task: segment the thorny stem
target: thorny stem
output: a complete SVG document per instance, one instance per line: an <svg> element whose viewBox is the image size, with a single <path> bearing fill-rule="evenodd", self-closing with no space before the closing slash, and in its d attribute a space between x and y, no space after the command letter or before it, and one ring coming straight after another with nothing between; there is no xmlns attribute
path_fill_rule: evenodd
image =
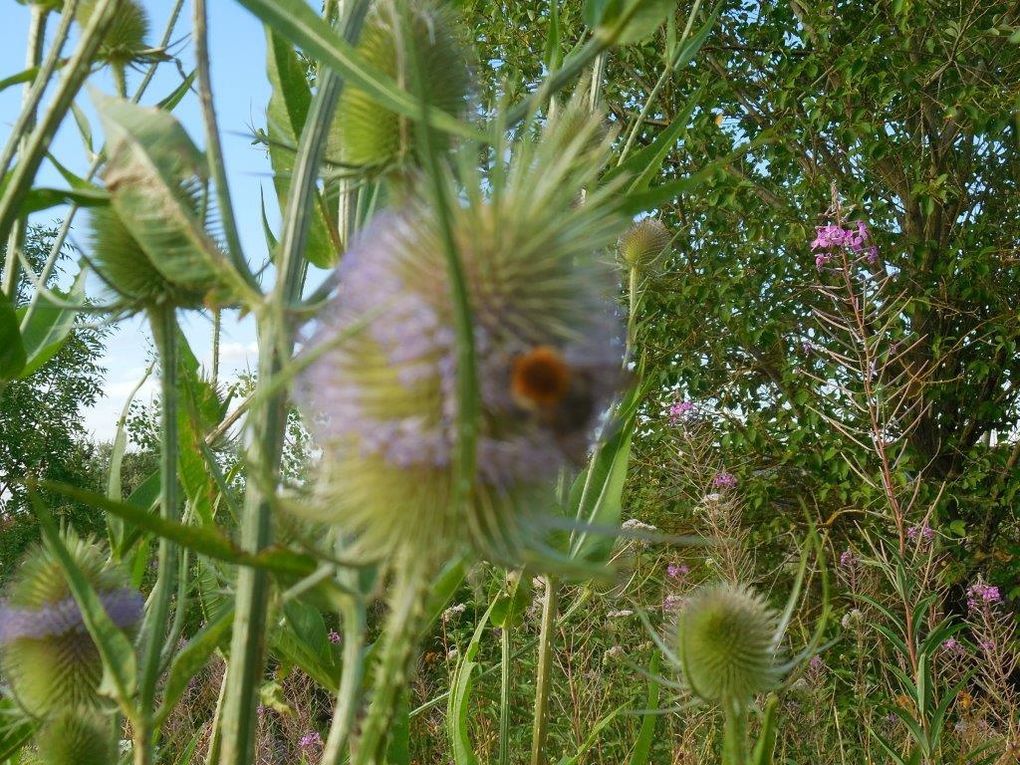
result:
<svg viewBox="0 0 1020 765"><path fill-rule="evenodd" d="M722 765L747 765L746 718L746 710L742 702L730 699L724 702L724 732Z"/></svg>
<svg viewBox="0 0 1020 765"><path fill-rule="evenodd" d="M430 568L421 558L418 563L406 563L401 567L391 595L391 610L382 639L381 656L375 670L371 705L352 758L353 765L384 765L390 729L399 695L410 675L425 605L427 601Z"/></svg>
<svg viewBox="0 0 1020 765"><path fill-rule="evenodd" d="M7 295L13 304L18 281L18 253L23 246L27 223L26 217L22 217L15 224L7 241L6 260L1 291ZM40 65L42 54L48 10L39 5L31 5L31 11L26 58L26 68L36 67ZM38 98L32 99L36 91L33 83L26 83L24 91L21 123L12 134L10 148L17 146L20 152L24 153L27 147L29 131L34 127L38 102ZM0 178L4 177L10 158L5 151L4 161L0 164ZM64 38L58 38L53 47L62 46ZM40 83L44 73L40 71L36 79ZM17 135L23 136L15 142ZM41 97L41 89L37 92Z"/></svg>
<svg viewBox="0 0 1020 765"><path fill-rule="evenodd" d="M286 309L294 305L300 297L304 260L303 255L309 221L307 210L316 189L317 171L343 82L333 71L324 72L300 139L293 172L293 183L285 212L278 267L281 276L262 309L258 324L260 341L259 382L268 385L285 364L293 349L295 329ZM244 566L238 573L235 616L222 725L222 765L248 765L253 761L257 692L262 680L265 657L265 637L270 589L267 572ZM241 546L248 552L257 553L269 544L271 539L270 515L278 477L287 418L287 390L281 389L251 413L249 462L261 471L249 480L241 523ZM355 2L343 33L348 42L356 41L369 6L367 0Z"/></svg>
<svg viewBox="0 0 1020 765"><path fill-rule="evenodd" d="M538 665L536 673L536 696L532 736L531 765L542 765L546 762L544 753L545 743L548 732L548 714L552 661L552 640L556 625L559 595L557 582L551 577L544 577L545 593L539 639Z"/></svg>
<svg viewBox="0 0 1020 765"><path fill-rule="evenodd" d="M158 573L139 638L141 654L138 701L139 723L135 731L134 765L149 765L154 762L153 717L162 650L178 568L178 545L161 536L157 555ZM161 363L161 458L160 469L161 491L160 505L162 518L176 522L178 518L177 452L178 447L177 396L177 329L173 306L163 306L150 312L150 321Z"/></svg>
<svg viewBox="0 0 1020 765"><path fill-rule="evenodd" d="M510 693L511 635L511 621L508 608L508 617L504 622L501 632L501 674L498 765L509 765L510 761L509 749L510 727L509 713L510 709Z"/></svg>
<svg viewBox="0 0 1020 765"><path fill-rule="evenodd" d="M254 288L257 284L244 257L235 219L222 151L216 114L213 99L209 61L206 5L205 0L194 0L193 20L195 41L197 80L205 130L208 158L216 192L218 209L223 225L227 249L234 266Z"/></svg>

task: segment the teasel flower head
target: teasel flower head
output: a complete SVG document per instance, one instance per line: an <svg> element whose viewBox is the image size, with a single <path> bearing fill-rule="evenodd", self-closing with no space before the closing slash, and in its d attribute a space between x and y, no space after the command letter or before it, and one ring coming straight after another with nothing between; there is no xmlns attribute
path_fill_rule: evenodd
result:
<svg viewBox="0 0 1020 765"><path fill-rule="evenodd" d="M373 5L358 42L357 50L364 59L435 108L457 117L466 110L471 86L471 77L467 48L463 43L458 20L450 7L435 0L414 0L405 4L406 17L397 0L381 0ZM413 121L374 102L366 92L350 84L341 95L334 132L330 139L345 164L381 169L402 164L417 148ZM422 70L416 75L410 70L415 60L422 61ZM414 92L417 82L422 83L427 92ZM332 145L327 153L332 156L335 150Z"/></svg>
<svg viewBox="0 0 1020 765"><path fill-rule="evenodd" d="M665 253L672 239L670 232L662 222L653 218L647 218L635 223L618 241L618 252L621 260L625 266L646 273L654 268Z"/></svg>
<svg viewBox="0 0 1020 765"><path fill-rule="evenodd" d="M84 710L66 710L45 722L36 735L36 743L40 764L51 765L108 765L117 762L117 755L112 746L111 724L102 716Z"/></svg>
<svg viewBox="0 0 1020 765"><path fill-rule="evenodd" d="M782 677L778 659L778 618L761 597L745 586L729 584L712 584L704 586L691 595L678 618L678 647L677 654L685 680L694 694L705 701L722 704L745 704L755 695L775 688Z"/></svg>
<svg viewBox="0 0 1020 765"><path fill-rule="evenodd" d="M572 107L547 125L540 140L524 140L515 148L509 169L482 181L469 158L459 170L464 185L450 191L449 226L464 273L472 316L480 413L476 423L476 461L468 503L457 511L451 508L458 420L456 330L445 251L435 212L424 197L377 215L345 254L339 267L339 293L322 312L306 346L316 356L299 381L298 395L323 454L315 501L301 504L312 514L354 533L365 556L380 558L396 551L442 554L470 544L482 557L518 562L542 547L546 515L556 504L552 484L561 466L584 458L594 428L621 383L623 343L613 297L614 286L604 254L627 222L618 211L616 188L593 188L609 146L596 119L579 120Z"/></svg>
<svg viewBox="0 0 1020 765"><path fill-rule="evenodd" d="M103 705L97 691L102 675L102 662L97 648L87 632L82 615L71 593L63 570L57 558L43 545L30 552L11 583L6 598L0 605L0 665L19 704L34 717L46 717L62 709L97 709ZM131 630L140 620L144 603L141 593L127 586L126 576L109 564L99 545L68 534L64 541L76 564L96 591L111 621L122 629Z"/></svg>
<svg viewBox="0 0 1020 765"><path fill-rule="evenodd" d="M147 13L139 0L123 0L104 36L97 56L103 61L121 69L139 60L145 60L144 54L150 47L146 42L150 26ZM100 0L79 0L75 11L76 19L81 26L86 27Z"/></svg>

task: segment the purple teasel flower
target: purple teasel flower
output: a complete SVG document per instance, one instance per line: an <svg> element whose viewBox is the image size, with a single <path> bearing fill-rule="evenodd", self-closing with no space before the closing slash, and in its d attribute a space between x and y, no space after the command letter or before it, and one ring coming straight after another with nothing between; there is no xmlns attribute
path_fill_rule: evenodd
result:
<svg viewBox="0 0 1020 765"><path fill-rule="evenodd" d="M584 460L593 434L623 378L624 339L609 272L591 255L613 242L626 222L609 194L590 196L585 205L576 205L576 192L598 173L606 146L580 140L578 133L598 134L598 121L568 115L549 124L542 142L522 144L501 194L488 196L483 184L468 179L468 201L451 209L449 222L461 262L472 322L477 409L471 500L454 508L452 483L459 431L458 327L443 236L427 199L407 201L403 207L378 213L345 253L338 271L339 291L320 313L305 348L318 355L298 379L296 395L323 456L313 496L295 510L343 527L356 538L355 555L376 559L409 545L417 553L467 543L488 558L516 561L529 546L542 547L554 480L563 466Z"/></svg>
<svg viewBox="0 0 1020 765"><path fill-rule="evenodd" d="M54 603L36 608L15 607L5 603L0 603L0 645L23 639L40 639L75 632L86 633L84 620L76 601L70 596ZM145 601L139 592L130 588L122 588L98 595L100 601L113 624L122 629L132 626L141 620Z"/></svg>

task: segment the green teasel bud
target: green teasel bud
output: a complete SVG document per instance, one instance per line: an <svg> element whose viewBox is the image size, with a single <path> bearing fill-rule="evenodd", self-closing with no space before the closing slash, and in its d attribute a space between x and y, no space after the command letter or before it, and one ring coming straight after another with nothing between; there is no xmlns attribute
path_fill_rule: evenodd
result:
<svg viewBox="0 0 1020 765"><path fill-rule="evenodd" d="M85 628L82 615L72 595L60 562L47 546L39 546L31 550L9 586L7 597L0 604L0 667L8 679L15 699L32 716L45 718L66 709L95 710L105 705L98 692L103 672L102 661L98 650ZM63 542L79 569L96 591L111 621L122 629L132 629L140 619L144 603L141 594L129 587L126 575L110 564L102 549L97 544L67 533Z"/></svg>
<svg viewBox="0 0 1020 765"><path fill-rule="evenodd" d="M678 656L684 676L692 692L704 701L726 705L747 703L754 695L773 689L780 682L780 671L777 659L778 618L761 597L745 586L729 584L713 584L704 586L694 593L680 613L678 624Z"/></svg>
<svg viewBox="0 0 1020 765"><path fill-rule="evenodd" d="M35 737L40 763L47 765L112 765L118 761L112 739L112 727L104 717L87 711L79 710L68 710L45 722Z"/></svg>
<svg viewBox="0 0 1020 765"><path fill-rule="evenodd" d="M109 191L112 209L134 244L119 254L97 254L97 258L122 261L126 265L131 256L143 253L148 263L145 267L155 269L164 277L158 284L168 288L161 297L185 305L196 303L195 297L224 290L225 273L229 273L218 238L212 232L216 219L206 160L174 116L159 109L140 107L124 99L110 98L98 94L94 96L107 139L108 159L103 176ZM130 294L138 279L126 279L124 284L112 280L112 287ZM122 246L126 240L109 225L105 235ZM124 278L125 268L116 268L116 277Z"/></svg>
<svg viewBox="0 0 1020 765"><path fill-rule="evenodd" d="M471 86L471 76L466 46L462 42L461 32L452 9L433 0L419 0L407 3L409 12L406 17L395 0L382 0L373 6L356 48L366 62L393 78L396 82L433 107L456 116L465 111ZM397 114L374 102L365 91L350 84L342 93L328 153L351 165L375 168L382 168L403 163L416 150L415 123L410 118ZM411 69L414 60L422 61L422 70L415 74ZM425 88L425 93L413 92L418 82ZM403 24L405 17L411 21L408 27Z"/></svg>
<svg viewBox="0 0 1020 765"><path fill-rule="evenodd" d="M640 221L630 228L620 239L618 243L618 253L623 263L629 268L637 269L643 272L650 270L660 259L666 251L672 239L671 233L661 221L651 218L647 218Z"/></svg>
<svg viewBox="0 0 1020 765"><path fill-rule="evenodd" d="M146 12L139 0L122 0L120 7L103 38L99 51L99 59L121 69L140 58L141 54L149 48L146 39L149 33L149 20ZM87 25L100 0L79 0L76 10L76 19L83 27Z"/></svg>
<svg viewBox="0 0 1020 765"><path fill-rule="evenodd" d="M201 292L179 288L169 281L155 268L114 209L110 207L93 208L89 217L88 238L92 255L91 262L103 280L132 307L143 307L167 302L183 307L196 307L200 305L203 297Z"/></svg>

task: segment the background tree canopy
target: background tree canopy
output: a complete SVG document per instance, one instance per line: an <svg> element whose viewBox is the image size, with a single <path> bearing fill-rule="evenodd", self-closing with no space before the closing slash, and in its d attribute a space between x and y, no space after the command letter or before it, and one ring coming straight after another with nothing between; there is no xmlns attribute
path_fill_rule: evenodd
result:
<svg viewBox="0 0 1020 765"><path fill-rule="evenodd" d="M657 212L676 233L674 258L648 284L640 332L650 379L712 413L717 460L739 476L764 538L800 520L802 498L822 522L860 523L875 494L849 467L845 456L876 472L875 459L828 424L822 413L857 427L857 416L834 403L822 381L840 378L839 366L817 349L832 344L812 314L827 304L814 286L819 277L809 245L836 190L851 219L866 221L881 253L874 273L891 275L889 302L896 300L894 338L910 350L896 360L919 404L897 467L901 481L920 481L929 500L939 494L937 522L959 536L971 535L967 566L992 555L1006 578L1017 568L1017 530L1013 513L1020 481L1017 438L1020 317L1020 152L1020 12L1015 3L974 1L960 4L929 2L720 2L717 21L696 59L666 76L636 137L645 146L682 121L664 165L664 182L688 180ZM672 25L644 43L614 51L607 62L604 101L616 126L629 130L662 71L670 37L683 32ZM487 2L468 5L488 47L493 82L537 78L549 16L511 2L503 9L514 23L488 35ZM671 527L672 507L662 502L665 396L648 401L647 413L658 421L638 443L630 495L631 511ZM567 3L559 18L567 31L580 22L580 4Z"/></svg>

